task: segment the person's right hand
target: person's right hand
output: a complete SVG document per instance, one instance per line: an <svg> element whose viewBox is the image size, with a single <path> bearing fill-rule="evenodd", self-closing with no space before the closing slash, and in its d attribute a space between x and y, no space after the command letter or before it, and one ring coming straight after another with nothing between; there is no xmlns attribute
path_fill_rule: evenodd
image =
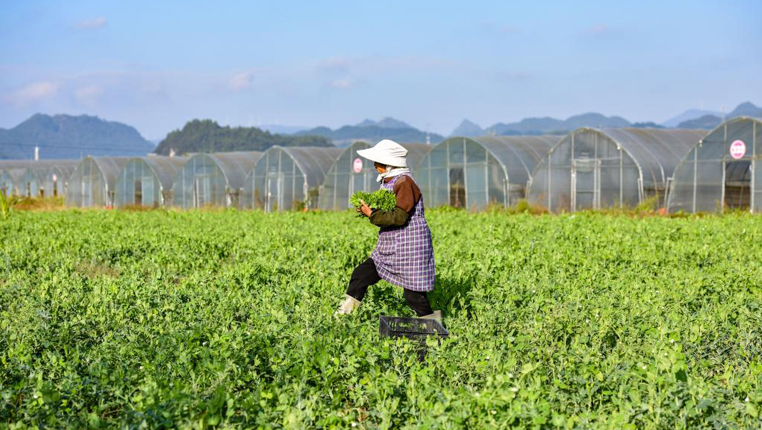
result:
<svg viewBox="0 0 762 430"><path fill-rule="evenodd" d="M356 210L359 212L363 214L364 216L369 217L372 213L372 211L370 207L362 199L360 200L361 206Z"/></svg>

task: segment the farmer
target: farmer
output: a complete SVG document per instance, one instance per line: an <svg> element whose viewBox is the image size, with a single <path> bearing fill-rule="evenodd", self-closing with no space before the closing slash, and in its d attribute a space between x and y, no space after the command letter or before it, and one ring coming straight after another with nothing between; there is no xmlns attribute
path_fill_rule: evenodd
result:
<svg viewBox="0 0 762 430"><path fill-rule="evenodd" d="M353 270L345 298L341 303L335 314L349 314L359 307L370 286L383 279L390 283L403 288L405 300L419 317L441 320L441 311L433 311L426 293L434 289L435 268L431 234L425 219L423 198L420 190L410 173L406 160L407 150L396 142L389 140L382 140L372 148L356 151L359 155L374 162L374 166L379 174L377 179L382 188L393 192L396 197L396 208L391 211L372 210L364 201L358 211L372 223L380 228L377 244L370 257Z"/></svg>

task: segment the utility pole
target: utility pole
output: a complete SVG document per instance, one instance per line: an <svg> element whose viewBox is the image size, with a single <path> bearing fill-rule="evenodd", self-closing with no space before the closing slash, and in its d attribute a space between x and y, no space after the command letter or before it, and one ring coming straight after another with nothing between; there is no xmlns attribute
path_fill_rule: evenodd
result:
<svg viewBox="0 0 762 430"><path fill-rule="evenodd" d="M39 161L39 146L35 146L34 159L35 161Z"/></svg>

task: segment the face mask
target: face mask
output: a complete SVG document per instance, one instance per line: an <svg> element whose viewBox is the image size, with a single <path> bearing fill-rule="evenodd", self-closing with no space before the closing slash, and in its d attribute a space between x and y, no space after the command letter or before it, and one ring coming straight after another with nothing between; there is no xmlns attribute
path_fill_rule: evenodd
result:
<svg viewBox="0 0 762 430"><path fill-rule="evenodd" d="M410 172L409 168L398 167L386 166L386 172L379 174L377 178L377 182L381 183L384 179L393 177L401 174Z"/></svg>

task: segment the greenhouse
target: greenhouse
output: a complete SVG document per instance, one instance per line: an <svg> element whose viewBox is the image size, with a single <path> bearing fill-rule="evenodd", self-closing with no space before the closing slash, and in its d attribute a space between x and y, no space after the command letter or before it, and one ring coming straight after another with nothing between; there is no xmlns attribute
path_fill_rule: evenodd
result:
<svg viewBox="0 0 762 430"><path fill-rule="evenodd" d="M242 191L241 206L245 208L263 209L267 211L290 210L302 207L311 208L317 207L319 188L323 181L325 174L343 151L337 148L313 147L286 147L274 146L267 150L259 161L251 174L247 177Z"/></svg>
<svg viewBox="0 0 762 430"><path fill-rule="evenodd" d="M376 179L378 174L372 163L358 155L357 151L371 147L367 142L357 141L344 150L336 161L329 169L321 186L318 201L318 207L322 210L343 210L349 208L349 197L356 191L374 191L379 188ZM431 150L432 146L418 143L402 144L408 151L407 159L408 165L415 175L415 168L427 153Z"/></svg>
<svg viewBox="0 0 762 430"><path fill-rule="evenodd" d="M10 168L7 167L0 169L0 191L6 196L15 195L19 195L19 184L25 170L24 168L18 168L14 167Z"/></svg>
<svg viewBox="0 0 762 430"><path fill-rule="evenodd" d="M109 207L114 205L116 180L130 157L115 157L101 156L97 157L87 156L80 161L68 180L68 185L66 195L66 205L77 207Z"/></svg>
<svg viewBox="0 0 762 430"><path fill-rule="evenodd" d="M119 207L130 206L159 207L171 205L171 191L175 178L188 158L184 157L149 156L131 158L122 170L116 183L115 206Z"/></svg>
<svg viewBox="0 0 762 430"><path fill-rule="evenodd" d="M62 197L66 195L67 184L70 177L74 171L78 162L77 160L60 160L53 165L54 166L48 168L45 173L42 184L44 196L53 197Z"/></svg>
<svg viewBox="0 0 762 430"><path fill-rule="evenodd" d="M415 177L424 194L425 204L429 207L447 205L472 209L483 209L492 204L512 206L525 197L526 186L532 170L536 164L561 137L557 136L489 136L485 137L455 137L447 139L434 146L417 167Z"/></svg>
<svg viewBox="0 0 762 430"><path fill-rule="evenodd" d="M530 204L555 212L622 207L632 207L645 202L658 206L664 206L667 181L680 161L707 132L702 130L619 128L605 129L579 128L567 135L549 151L534 171L528 189L528 199Z"/></svg>
<svg viewBox="0 0 762 430"><path fill-rule="evenodd" d="M5 160L0 162L0 170L5 169L13 169L14 173L14 180L13 189L16 194L29 197L59 195L63 195L65 187L64 182L56 184L58 177L65 179L69 176L79 162L79 160ZM56 175L56 181L51 181L51 175ZM52 190L52 193L47 190Z"/></svg>
<svg viewBox="0 0 762 430"><path fill-rule="evenodd" d="M251 171L262 156L263 152L228 152L224 153L198 154L191 157L184 163L177 176L172 187L172 205L183 208L197 208L207 206L238 207L239 192L247 175Z"/></svg>
<svg viewBox="0 0 762 430"><path fill-rule="evenodd" d="M762 120L748 117L738 117L725 122L713 130L694 145L677 167L672 178L669 189L668 212L706 212L721 211L726 209L758 212L762 211L762 156Z"/></svg>
<svg viewBox="0 0 762 430"><path fill-rule="evenodd" d="M28 167L24 169L17 185L19 195L26 197L37 197L43 194L42 189L45 173L48 169L47 165L46 167Z"/></svg>

